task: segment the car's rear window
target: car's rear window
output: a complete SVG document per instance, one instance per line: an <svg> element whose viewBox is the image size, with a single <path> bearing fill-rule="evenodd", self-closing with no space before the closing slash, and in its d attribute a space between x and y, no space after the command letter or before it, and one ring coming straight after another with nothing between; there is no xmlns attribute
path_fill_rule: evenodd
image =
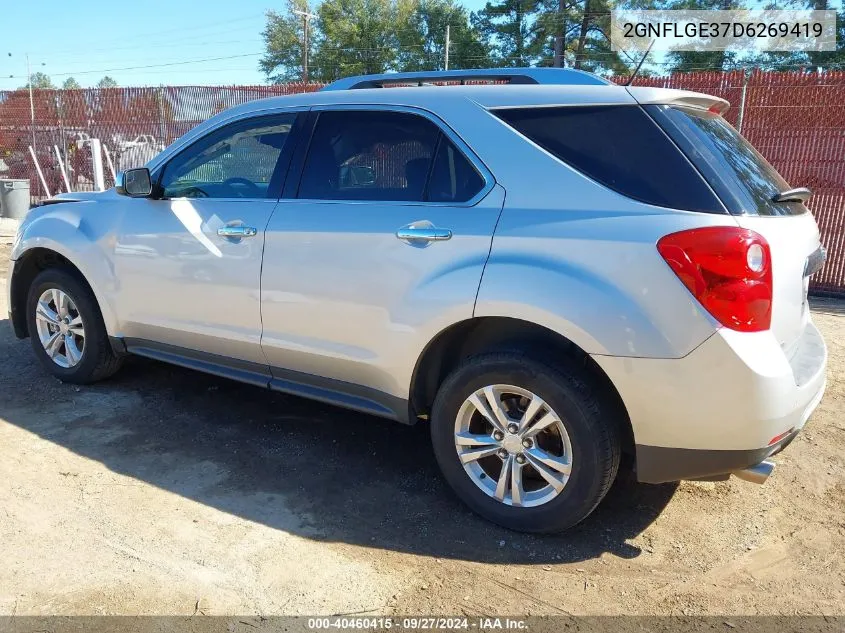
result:
<svg viewBox="0 0 845 633"><path fill-rule="evenodd" d="M623 195L654 205L684 210L718 213L727 212L713 191L670 139L641 107L634 105L616 106L581 106L496 109L494 114L541 147L580 172Z"/></svg>
<svg viewBox="0 0 845 633"><path fill-rule="evenodd" d="M662 105L658 106L647 106L647 111L673 139L700 171L731 213L774 216L802 214L807 208L800 202L774 202L773 197L791 188L772 166L720 115L703 110Z"/></svg>

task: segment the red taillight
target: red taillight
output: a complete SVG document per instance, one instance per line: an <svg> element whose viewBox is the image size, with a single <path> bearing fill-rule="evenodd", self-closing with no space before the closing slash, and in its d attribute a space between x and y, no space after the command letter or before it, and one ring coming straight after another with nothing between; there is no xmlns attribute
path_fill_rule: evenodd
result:
<svg viewBox="0 0 845 633"><path fill-rule="evenodd" d="M766 240L756 232L746 229L719 226L693 229L667 235L658 241L657 249L675 273L706 310L723 325L734 330L749 332L768 330L770 326L772 307L772 271L770 249Z"/></svg>

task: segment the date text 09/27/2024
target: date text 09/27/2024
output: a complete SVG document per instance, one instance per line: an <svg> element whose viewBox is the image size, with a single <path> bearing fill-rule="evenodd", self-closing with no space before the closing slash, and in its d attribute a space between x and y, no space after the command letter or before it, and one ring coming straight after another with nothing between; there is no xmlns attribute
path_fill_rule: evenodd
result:
<svg viewBox="0 0 845 633"><path fill-rule="evenodd" d="M349 629L354 630L465 630L527 630L528 626L524 619L495 617L404 617L400 618L386 617L324 617L322 618L309 618L307 624L308 629L315 630Z"/></svg>

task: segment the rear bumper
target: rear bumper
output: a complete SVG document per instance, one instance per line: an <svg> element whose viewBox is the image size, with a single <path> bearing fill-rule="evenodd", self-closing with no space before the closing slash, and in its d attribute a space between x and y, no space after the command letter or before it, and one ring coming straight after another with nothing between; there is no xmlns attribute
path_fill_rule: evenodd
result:
<svg viewBox="0 0 845 633"><path fill-rule="evenodd" d="M676 481L684 479L719 479L726 478L732 473L751 467L780 452L800 433L800 429L792 432L787 437L773 445L758 449L740 450L703 450L659 447L643 445L636 445L637 479L645 483L660 483Z"/></svg>
<svg viewBox="0 0 845 633"><path fill-rule="evenodd" d="M771 332L748 333L720 330L693 352L681 359L643 359L593 356L618 389L631 419L636 447L637 475L640 481L651 483L721 476L754 465L783 449L800 431L824 394L827 351L818 329L809 322L792 358L787 358Z"/></svg>

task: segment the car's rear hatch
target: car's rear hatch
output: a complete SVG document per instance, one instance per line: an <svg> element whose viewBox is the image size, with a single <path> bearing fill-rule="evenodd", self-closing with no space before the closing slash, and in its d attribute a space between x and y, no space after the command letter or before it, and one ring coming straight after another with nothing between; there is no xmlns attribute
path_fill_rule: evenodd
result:
<svg viewBox="0 0 845 633"><path fill-rule="evenodd" d="M724 100L698 95L659 102L659 91L649 91L640 102L696 167L740 226L757 232L767 240L771 248L773 285L771 329L788 357L792 356L809 319L807 300L808 277L822 266L824 259L817 225L804 202L810 192L792 189L772 166L720 115L728 107ZM637 99L636 90L631 91Z"/></svg>

